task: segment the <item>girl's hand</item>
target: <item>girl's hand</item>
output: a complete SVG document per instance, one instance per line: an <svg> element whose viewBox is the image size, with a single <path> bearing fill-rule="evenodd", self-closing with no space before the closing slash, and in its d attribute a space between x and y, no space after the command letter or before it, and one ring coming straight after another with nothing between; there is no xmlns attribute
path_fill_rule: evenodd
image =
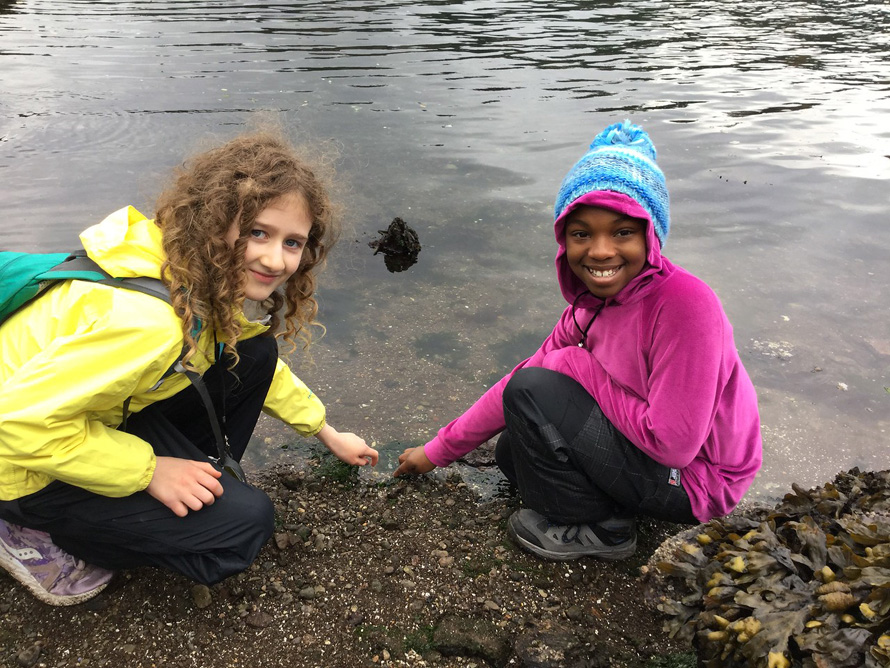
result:
<svg viewBox="0 0 890 668"><path fill-rule="evenodd" d="M214 502L216 497L223 495L223 488L219 480L222 474L209 463L172 457L158 456L156 460L155 472L145 491L169 508L179 517L185 517L189 510L196 511Z"/></svg>
<svg viewBox="0 0 890 668"><path fill-rule="evenodd" d="M407 448L398 458L399 466L393 473L394 478L406 474L425 474L437 467L426 456L423 447Z"/></svg>
<svg viewBox="0 0 890 668"><path fill-rule="evenodd" d="M348 464L362 466L369 464L374 467L377 463L379 455L376 450L368 446L362 438L352 433L341 433L329 425L325 426L316 436L337 458Z"/></svg>

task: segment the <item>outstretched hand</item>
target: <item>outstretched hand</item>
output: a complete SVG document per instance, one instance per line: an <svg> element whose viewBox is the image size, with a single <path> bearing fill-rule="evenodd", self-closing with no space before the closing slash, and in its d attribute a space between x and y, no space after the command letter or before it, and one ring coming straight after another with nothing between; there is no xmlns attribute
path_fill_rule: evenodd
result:
<svg viewBox="0 0 890 668"><path fill-rule="evenodd" d="M352 433L341 433L329 425L325 426L316 436L337 458L348 464L362 466L369 464L374 467L377 463L379 455L376 449L370 448L362 438Z"/></svg>
<svg viewBox="0 0 890 668"><path fill-rule="evenodd" d="M437 467L426 456L423 447L407 448L398 458L399 466L394 472L392 476L397 477L406 474L425 474Z"/></svg>
<svg viewBox="0 0 890 668"><path fill-rule="evenodd" d="M218 480L222 474L209 463L172 457L158 456L156 460L156 466L153 476L146 489L149 494L169 508L179 517L185 517L189 510L196 511L214 502L216 498L223 494L223 486Z"/></svg>

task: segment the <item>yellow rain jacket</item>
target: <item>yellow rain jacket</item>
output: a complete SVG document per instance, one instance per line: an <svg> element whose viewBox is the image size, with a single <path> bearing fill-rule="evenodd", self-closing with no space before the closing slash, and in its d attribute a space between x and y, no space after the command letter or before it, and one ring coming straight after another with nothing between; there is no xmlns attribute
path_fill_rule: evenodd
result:
<svg viewBox="0 0 890 668"><path fill-rule="evenodd" d="M176 373L157 383L182 352L181 322L168 303L147 294L73 279L58 283L0 325L0 500L12 500L37 491L56 479L109 497L122 497L144 489L152 478L156 460L151 446L138 437L116 430L122 419L122 403L131 396L130 411L135 413L148 405L176 394L190 384L185 375ZM164 259L160 229L131 206L118 211L81 234L81 241L89 256L113 277L158 276ZM325 424L325 410L320 400L279 359L263 411L284 421L305 437L318 433ZM208 330L199 337L199 351L191 362L202 374L211 364L204 351L213 351L213 335ZM268 328L242 317L243 340L258 335Z"/></svg>

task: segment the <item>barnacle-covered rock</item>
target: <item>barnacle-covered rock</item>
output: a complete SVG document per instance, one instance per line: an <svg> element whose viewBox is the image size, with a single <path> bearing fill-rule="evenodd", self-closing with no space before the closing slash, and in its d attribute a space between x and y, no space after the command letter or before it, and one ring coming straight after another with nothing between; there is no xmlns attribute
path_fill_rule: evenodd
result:
<svg viewBox="0 0 890 668"><path fill-rule="evenodd" d="M659 607L668 617L665 627L673 637L690 640L697 649L702 667L819 668L824 666L890 668L890 471L863 473L854 468L820 488L805 490L796 485L775 508L754 508L693 528L664 543L654 555L645 576L652 590L661 593Z"/></svg>

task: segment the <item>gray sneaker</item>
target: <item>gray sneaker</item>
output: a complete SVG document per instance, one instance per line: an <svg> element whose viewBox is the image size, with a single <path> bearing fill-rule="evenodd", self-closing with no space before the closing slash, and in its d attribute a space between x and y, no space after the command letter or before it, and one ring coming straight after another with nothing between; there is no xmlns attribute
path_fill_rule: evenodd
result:
<svg viewBox="0 0 890 668"><path fill-rule="evenodd" d="M105 588L113 575L112 571L88 564L75 558L54 544L48 533L23 527L0 520L0 567L9 572L11 576L27 587L40 600L53 606L66 606L83 602L95 596Z"/></svg>
<svg viewBox="0 0 890 668"><path fill-rule="evenodd" d="M526 508L513 512L508 521L508 532L513 540L522 548L545 559L561 561L570 560L585 556L591 556L606 560L618 560L628 558L634 554L637 542L634 521L630 519L611 519L597 525L555 525L535 511Z"/></svg>

